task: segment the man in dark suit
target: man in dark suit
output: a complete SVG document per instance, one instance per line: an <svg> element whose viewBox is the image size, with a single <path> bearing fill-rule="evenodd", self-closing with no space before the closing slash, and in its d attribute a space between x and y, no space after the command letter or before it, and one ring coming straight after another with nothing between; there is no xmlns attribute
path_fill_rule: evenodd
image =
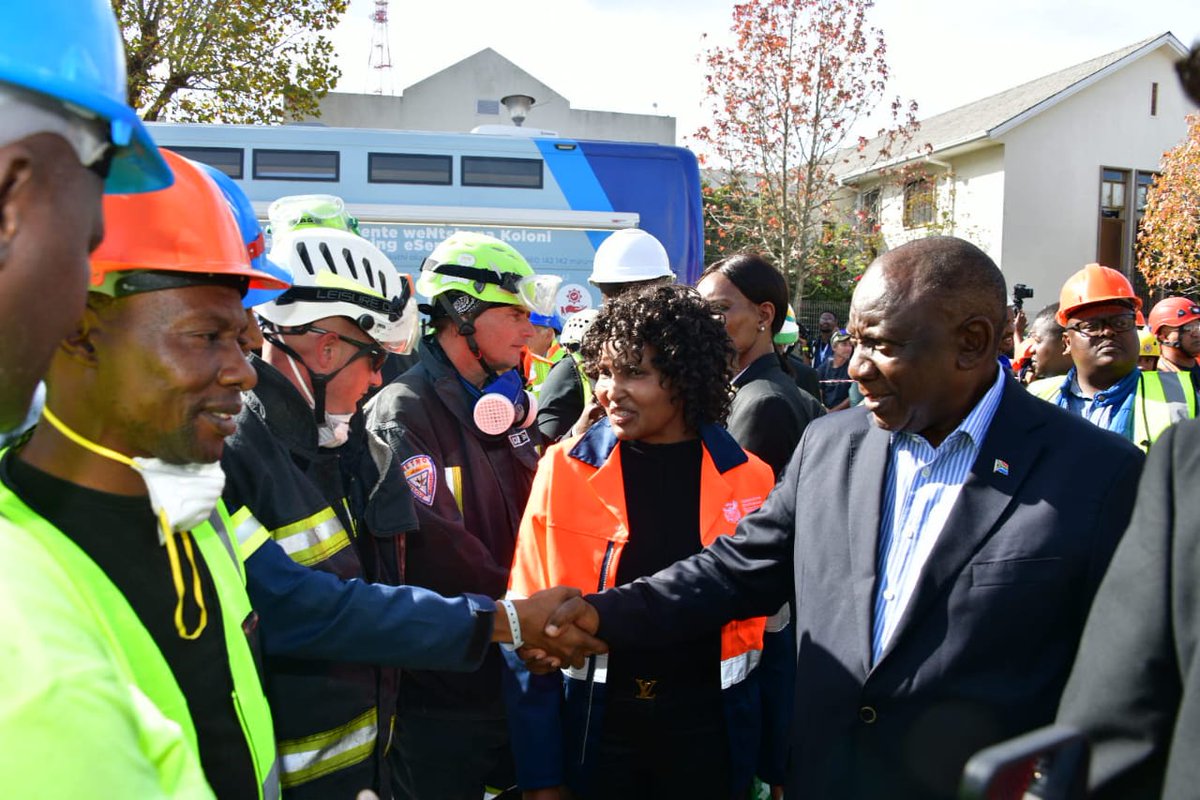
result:
<svg viewBox="0 0 1200 800"><path fill-rule="evenodd" d="M1005 322L1006 291L1001 273L987 255L963 240L937 236L904 245L874 261L854 294L849 327L857 345L850 372L865 394L863 407L815 420L763 509L744 519L736 534L648 579L564 605L551 619L551 627L574 621L618 649L638 641L677 641L725 620L770 613L793 596L798 646L792 762L787 797L953 798L964 761L976 750L1052 720L1091 599L1129 515L1143 456L1129 443L1029 396L997 366L998 341Z"/></svg>
<svg viewBox="0 0 1200 800"><path fill-rule="evenodd" d="M1195 490L1200 477L1200 421L1184 421L1169 429L1151 448L1132 520L1095 598L1059 714L1059 721L1078 727L1087 735L1093 747L1089 785L1095 798L1194 798L1200 789L1200 667L1196 652L1200 641L1200 501Z"/></svg>

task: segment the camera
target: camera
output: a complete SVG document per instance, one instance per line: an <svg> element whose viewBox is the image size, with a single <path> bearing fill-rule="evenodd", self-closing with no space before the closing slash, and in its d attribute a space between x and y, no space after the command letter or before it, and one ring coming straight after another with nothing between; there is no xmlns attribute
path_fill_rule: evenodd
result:
<svg viewBox="0 0 1200 800"><path fill-rule="evenodd" d="M1013 306L1018 310L1022 309L1024 300L1034 296L1034 290L1024 284L1014 284L1012 292L1012 296Z"/></svg>

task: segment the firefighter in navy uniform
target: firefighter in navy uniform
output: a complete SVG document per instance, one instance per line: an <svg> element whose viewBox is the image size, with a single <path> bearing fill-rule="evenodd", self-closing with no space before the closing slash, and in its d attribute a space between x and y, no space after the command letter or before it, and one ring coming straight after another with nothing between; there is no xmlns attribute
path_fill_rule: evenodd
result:
<svg viewBox="0 0 1200 800"><path fill-rule="evenodd" d="M253 515L266 533L257 541L244 542L250 597L261 614L269 697L276 723L283 789L286 797L350 797L367 787L389 797L385 757L395 704L397 671L392 665L402 662L469 668L478 662L491 627L461 609L436 611L418 626L412 591L365 583L399 584L403 534L415 526L412 504L389 450L368 436L355 409L369 388L376 384L385 352L410 350L418 328L410 284L379 251L342 221L338 198L280 200L271 210L275 234L271 258L289 266L296 280L292 290L256 308L264 323L263 358L250 358L258 377L257 389L249 393L223 461L228 477L225 499L231 511ZM457 600L491 613L485 598ZM465 654L471 639L477 639L474 657Z"/></svg>
<svg viewBox="0 0 1200 800"><path fill-rule="evenodd" d="M421 341L419 365L382 390L368 405L368 426L392 446L416 502L419 531L407 540L406 581L446 594L477 592L501 599L505 594L518 528L538 461L535 401L523 390L522 350L534 333L529 314L551 312L559 278L536 275L516 249L487 235L458 232L437 246L423 264L416 289L428 298L434 333ZM414 670L403 675L393 774L397 796L417 800L478 800L485 786L508 787L514 780L501 688L501 658L494 648L478 672L467 674Z"/></svg>

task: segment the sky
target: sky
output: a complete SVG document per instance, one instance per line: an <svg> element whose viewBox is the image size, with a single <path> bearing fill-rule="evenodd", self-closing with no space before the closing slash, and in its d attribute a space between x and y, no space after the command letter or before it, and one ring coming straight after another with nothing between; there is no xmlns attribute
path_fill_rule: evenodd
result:
<svg viewBox="0 0 1200 800"><path fill-rule="evenodd" d="M390 0L389 35L394 93L484 48L491 47L566 97L573 108L675 116L680 145L707 119L703 104L704 73L698 58L708 46L727 43L733 0L446 0L418 3ZM1200 37L1200 0L1008 0L1002 3L973 0L878 0L868 19L884 32L892 78L887 94L917 101L922 119L1169 30L1188 47ZM352 0L348 12L332 36L343 75L336 91L369 92L378 78L370 68L374 0ZM536 106L526 124L536 126Z"/></svg>

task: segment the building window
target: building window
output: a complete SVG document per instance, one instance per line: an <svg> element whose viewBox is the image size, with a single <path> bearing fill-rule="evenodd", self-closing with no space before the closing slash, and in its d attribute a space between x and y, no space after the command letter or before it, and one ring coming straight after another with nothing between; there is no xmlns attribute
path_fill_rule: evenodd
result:
<svg viewBox="0 0 1200 800"><path fill-rule="evenodd" d="M183 157L212 166L234 179L243 179L244 152L242 148L171 146L172 151Z"/></svg>
<svg viewBox="0 0 1200 800"><path fill-rule="evenodd" d="M446 155L368 153L368 182L373 183L415 184L430 185L452 185L452 156Z"/></svg>
<svg viewBox="0 0 1200 800"><path fill-rule="evenodd" d="M538 159L530 159L463 156L462 163L461 181L464 186L521 188L541 189L543 185L543 162Z"/></svg>
<svg viewBox="0 0 1200 800"><path fill-rule="evenodd" d="M1136 185L1135 208L1137 212L1139 220L1144 213L1147 203L1148 190L1156 177L1157 173L1139 171L1136 174Z"/></svg>
<svg viewBox="0 0 1200 800"><path fill-rule="evenodd" d="M500 105L499 100L477 99L476 104L476 115L482 115L497 116L500 112Z"/></svg>
<svg viewBox="0 0 1200 800"><path fill-rule="evenodd" d="M1127 205L1129 170L1103 168L1101 174L1100 190L1099 229L1097 260L1100 264L1124 271L1129 267L1129 258L1127 257L1129 236Z"/></svg>
<svg viewBox="0 0 1200 800"><path fill-rule="evenodd" d="M255 149L253 153L253 178L257 180L309 181L334 182L339 181L339 153L335 151L293 150L277 150Z"/></svg>
<svg viewBox="0 0 1200 800"><path fill-rule="evenodd" d="M858 222L860 230L870 233L876 232L879 228L879 220L881 193L880 188L874 188L860 193L858 199Z"/></svg>
<svg viewBox="0 0 1200 800"><path fill-rule="evenodd" d="M904 203L903 224L906 229L925 226L933 224L936 210L935 183L930 177L907 181L904 187Z"/></svg>
<svg viewBox="0 0 1200 800"><path fill-rule="evenodd" d="M1159 84L1156 82L1152 82L1151 90L1150 114L1152 117L1157 116L1158 94L1158 90Z"/></svg>

